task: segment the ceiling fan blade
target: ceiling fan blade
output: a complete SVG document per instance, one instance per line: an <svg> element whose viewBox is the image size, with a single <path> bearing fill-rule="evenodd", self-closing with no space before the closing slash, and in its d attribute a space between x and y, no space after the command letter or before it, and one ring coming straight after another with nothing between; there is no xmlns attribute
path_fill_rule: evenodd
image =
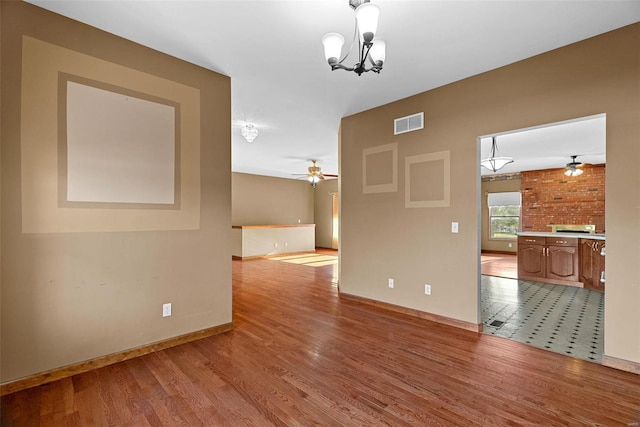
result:
<svg viewBox="0 0 640 427"><path fill-rule="evenodd" d="M338 175L336 174L322 174L326 177L336 177L337 179Z"/></svg>

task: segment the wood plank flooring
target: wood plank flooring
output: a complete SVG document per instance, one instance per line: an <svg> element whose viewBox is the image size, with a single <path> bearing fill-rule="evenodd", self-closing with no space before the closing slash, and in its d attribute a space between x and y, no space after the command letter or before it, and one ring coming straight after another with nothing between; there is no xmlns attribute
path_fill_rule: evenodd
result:
<svg viewBox="0 0 640 427"><path fill-rule="evenodd" d="M577 425L630 426L640 422L640 376L553 353L498 337L466 331L340 299L334 282L334 266L314 267L267 260L233 261L235 330L3 397L1 403L2 426L318 426L412 426L425 425L462 426L496 426L519 425L536 426Z"/></svg>
<svg viewBox="0 0 640 427"><path fill-rule="evenodd" d="M517 279L517 254L507 254L485 253L481 253L481 274L489 276Z"/></svg>

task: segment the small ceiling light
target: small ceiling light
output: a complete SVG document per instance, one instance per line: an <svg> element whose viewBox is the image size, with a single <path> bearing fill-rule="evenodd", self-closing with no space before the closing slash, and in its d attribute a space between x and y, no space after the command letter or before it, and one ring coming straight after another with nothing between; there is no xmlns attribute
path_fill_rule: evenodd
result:
<svg viewBox="0 0 640 427"><path fill-rule="evenodd" d="M577 155L571 155L572 161L566 164L564 175L571 177L575 177L581 175L583 172L582 168L583 164L580 162L576 162Z"/></svg>
<svg viewBox="0 0 640 427"><path fill-rule="evenodd" d="M247 124L242 127L241 131L241 135L245 138L246 141L250 143L253 142L258 135L258 130L254 125L250 124Z"/></svg>
<svg viewBox="0 0 640 427"><path fill-rule="evenodd" d="M349 71L353 71L359 75L365 72L372 71L379 74L382 69L386 54L386 43L384 39L375 37L377 31L378 19L380 12L379 7L368 2L371 0L349 0L349 6L355 10L355 28L353 40L351 45L344 57L341 57L342 49L344 42L344 37L337 33L328 33L321 39L324 46L325 57L331 67L332 71L338 69ZM358 62L351 67L346 66L342 64L356 44L356 38L358 49ZM371 67L366 69L367 59L369 60Z"/></svg>
<svg viewBox="0 0 640 427"><path fill-rule="evenodd" d="M490 157L485 159L481 160L481 166L485 167L495 173L496 172L508 164L514 162L513 158L509 157L504 157L500 156L497 146L496 138L495 135L492 139L492 144Z"/></svg>

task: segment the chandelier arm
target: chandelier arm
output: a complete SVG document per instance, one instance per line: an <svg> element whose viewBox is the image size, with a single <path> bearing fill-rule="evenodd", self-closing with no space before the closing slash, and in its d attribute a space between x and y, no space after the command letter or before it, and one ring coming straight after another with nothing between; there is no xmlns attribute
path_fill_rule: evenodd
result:
<svg viewBox="0 0 640 427"><path fill-rule="evenodd" d="M381 69L382 71L382 66L380 66L374 62L374 61L370 55L368 55L368 58L372 66L370 69L366 70L367 71L372 71L376 73L380 73Z"/></svg>
<svg viewBox="0 0 640 427"><path fill-rule="evenodd" d="M358 35L358 30L357 19L355 19L354 32L353 38L352 38L350 47L349 48L346 52L344 56L336 63L341 64L346 60L346 59L353 49L356 39L358 39L358 44L360 44L359 38ZM352 68L351 70L348 71L352 71Z"/></svg>
<svg viewBox="0 0 640 427"><path fill-rule="evenodd" d="M373 45L374 44L370 42L368 43L364 43L362 50L363 53L361 61L363 68L366 61L366 60L368 57L371 61L371 56L370 58L369 53ZM365 49L366 47L366 51L365 53Z"/></svg>
<svg viewBox="0 0 640 427"><path fill-rule="evenodd" d="M334 63L336 64L331 64L332 71L338 69L340 69L348 71L353 71L356 69L353 67L348 67L339 63Z"/></svg>

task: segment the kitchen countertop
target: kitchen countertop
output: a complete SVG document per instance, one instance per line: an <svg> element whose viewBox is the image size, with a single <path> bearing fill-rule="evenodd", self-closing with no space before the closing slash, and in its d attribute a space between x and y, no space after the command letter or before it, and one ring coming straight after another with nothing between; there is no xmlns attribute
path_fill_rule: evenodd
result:
<svg viewBox="0 0 640 427"><path fill-rule="evenodd" d="M578 238L598 240L605 240L605 234L574 233L568 232L518 232L517 236L542 237L555 237Z"/></svg>

